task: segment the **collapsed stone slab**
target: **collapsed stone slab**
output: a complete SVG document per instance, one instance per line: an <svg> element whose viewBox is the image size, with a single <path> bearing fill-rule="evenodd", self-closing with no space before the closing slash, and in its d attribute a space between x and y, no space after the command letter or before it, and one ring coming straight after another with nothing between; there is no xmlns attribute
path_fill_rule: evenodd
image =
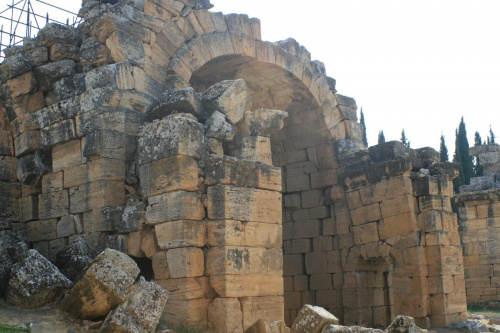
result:
<svg viewBox="0 0 500 333"><path fill-rule="evenodd" d="M49 260L44 257L36 250L29 250L26 258L22 261L12 266L11 277L7 288L6 297L7 301L11 304L30 309L38 308L54 301L64 293L68 289L72 286L72 282L61 273Z"/></svg>
<svg viewBox="0 0 500 333"><path fill-rule="evenodd" d="M155 283L146 281L142 276L137 283L133 286L131 291L123 303L122 303L114 310L109 313L99 331L105 333L118 332L154 332L158 323L168 298L168 294L162 287Z"/></svg>
<svg viewBox="0 0 500 333"><path fill-rule="evenodd" d="M75 281L77 277L84 269L90 265L97 254L96 254L95 250L90 247L83 238L77 238L71 243L66 247L56 254L56 263L60 270L64 274L73 281Z"/></svg>
<svg viewBox="0 0 500 333"><path fill-rule="evenodd" d="M335 316L324 309L324 308L307 304L302 307L291 328L293 333L314 333L321 332L324 326L330 324L338 324L339 320Z"/></svg>
<svg viewBox="0 0 500 333"><path fill-rule="evenodd" d="M111 249L107 249L100 253L66 296L62 304L62 309L80 318L87 319L92 319L107 315L113 309L125 300L136 278L139 273L139 269L134 261L125 254Z"/></svg>

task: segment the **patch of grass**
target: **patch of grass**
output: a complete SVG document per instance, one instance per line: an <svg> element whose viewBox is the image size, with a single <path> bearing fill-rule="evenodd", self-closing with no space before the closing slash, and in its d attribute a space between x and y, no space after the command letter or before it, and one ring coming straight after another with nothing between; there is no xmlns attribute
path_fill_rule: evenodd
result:
<svg viewBox="0 0 500 333"><path fill-rule="evenodd" d="M500 313L500 308L494 307L490 307L486 305L469 304L467 307L467 311L470 313L485 312L491 312Z"/></svg>
<svg viewBox="0 0 500 333"><path fill-rule="evenodd" d="M16 326L5 324L0 323L0 333L31 333L31 329L32 323L28 323L23 325L17 326Z"/></svg>

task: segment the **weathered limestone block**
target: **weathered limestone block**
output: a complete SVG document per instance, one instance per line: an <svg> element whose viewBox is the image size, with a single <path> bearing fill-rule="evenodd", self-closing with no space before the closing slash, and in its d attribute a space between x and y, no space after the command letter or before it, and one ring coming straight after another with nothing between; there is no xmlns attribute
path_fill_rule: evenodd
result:
<svg viewBox="0 0 500 333"><path fill-rule="evenodd" d="M260 319L262 319L269 322L277 320L283 320L284 316L284 301L283 296L267 296L263 297L244 297L240 299L243 316L243 327L245 332Z"/></svg>
<svg viewBox="0 0 500 333"><path fill-rule="evenodd" d="M69 210L72 213L82 213L92 209L96 209L108 206L123 206L125 202L125 185L123 181L100 180L87 183L86 184L70 188L69 193L69 199L70 203Z"/></svg>
<svg viewBox="0 0 500 333"><path fill-rule="evenodd" d="M251 109L251 99L247 90L246 84L244 80L238 79L240 80L224 80L210 87L202 96L201 102L206 112L210 112L211 113L217 110L225 114L231 124L236 124L242 120L244 115L244 112Z"/></svg>
<svg viewBox="0 0 500 333"><path fill-rule="evenodd" d="M151 228L149 231L145 232L145 234L142 240L140 247L146 257L150 259L162 250L158 247L158 243L156 237L156 233L154 228Z"/></svg>
<svg viewBox="0 0 500 333"><path fill-rule="evenodd" d="M208 328L207 310L211 300L204 298L198 298L200 299L184 300L176 300L170 299L167 303L164 309L163 318L170 327L177 327L182 323L189 325L189 327L204 329Z"/></svg>
<svg viewBox="0 0 500 333"><path fill-rule="evenodd" d="M11 276L7 289L6 296L7 300L10 304L19 306L25 308L36 308L41 307L56 300L60 295L70 288L72 283L47 259L35 250L29 250L25 259L12 267Z"/></svg>
<svg viewBox="0 0 500 333"><path fill-rule="evenodd" d="M133 89L135 86L134 78L132 73L133 67L127 62L120 63L100 67L85 74L85 86L87 90L108 87L112 87L120 89Z"/></svg>
<svg viewBox="0 0 500 333"><path fill-rule="evenodd" d="M59 143L63 143L71 140L76 138L75 120L71 119L68 119L42 129L41 132L41 145L45 148L49 148Z"/></svg>
<svg viewBox="0 0 500 333"><path fill-rule="evenodd" d="M49 220L37 221L29 222L26 226L26 234L28 241L32 242L45 241L52 240L57 238L57 219L51 219Z"/></svg>
<svg viewBox="0 0 500 333"><path fill-rule="evenodd" d="M225 246L209 248L207 254L207 274L211 276L228 274L235 275L239 275L262 274L267 273L267 252L264 248Z"/></svg>
<svg viewBox="0 0 500 333"><path fill-rule="evenodd" d="M242 222L238 221L230 220L222 220L218 221L207 221L207 229L208 237L207 241L209 246L241 246L245 245L245 227Z"/></svg>
<svg viewBox="0 0 500 333"><path fill-rule="evenodd" d="M277 192L230 186L219 185L209 187L207 191L208 195L208 217L211 219L231 219L243 221L247 221L271 223L281 223L282 219L281 200L281 194Z"/></svg>
<svg viewBox="0 0 500 333"><path fill-rule="evenodd" d="M78 42L78 33L77 29L66 25L62 25L54 23L49 23L38 33L37 40L44 46L51 46L57 43L71 44L76 46Z"/></svg>
<svg viewBox="0 0 500 333"><path fill-rule="evenodd" d="M7 156L0 156L0 180L2 181L11 182L15 182L18 180L17 173L18 159L13 157Z"/></svg>
<svg viewBox="0 0 500 333"><path fill-rule="evenodd" d="M243 317L240 302L235 298L215 298L208 308L208 318L210 331L217 333L227 333L225 332L243 333L242 321Z"/></svg>
<svg viewBox="0 0 500 333"><path fill-rule="evenodd" d="M156 280L156 282L166 289L169 294L169 301L176 300L189 300L203 298L211 298L215 297L215 291L209 286L209 277L192 277L188 278L179 278L175 279L169 278L165 280Z"/></svg>
<svg viewBox="0 0 500 333"><path fill-rule="evenodd" d="M41 148L40 140L41 136L40 131L28 131L30 132L25 132L15 138L15 156L19 157L27 154L32 153Z"/></svg>
<svg viewBox="0 0 500 333"><path fill-rule="evenodd" d="M62 307L65 310L80 318L87 319L91 319L106 315L107 313L125 300L140 270L132 259L125 254L111 249L107 249L99 254L91 265L86 270L83 276L76 282L74 286L64 299Z"/></svg>
<svg viewBox="0 0 500 333"><path fill-rule="evenodd" d="M247 134L255 136L260 136L269 137L272 133L282 129L284 124L283 119L287 117L288 113L284 111L273 110L265 109L257 109L259 110L251 111L249 110L245 112L244 117L244 121L238 124L237 129L239 133Z"/></svg>
<svg viewBox="0 0 500 333"><path fill-rule="evenodd" d="M9 79L13 78L30 71L32 68L30 63L26 56L22 54L18 54L13 56L5 58L5 59L0 67L0 82L3 83Z"/></svg>
<svg viewBox="0 0 500 333"><path fill-rule="evenodd" d="M26 222L38 219L38 196L36 195L31 195L24 197L19 200L21 211L20 220L22 222Z"/></svg>
<svg viewBox="0 0 500 333"><path fill-rule="evenodd" d="M195 191L199 189L200 181L197 161L192 157L181 155L176 155L139 166L139 175L142 192L143 195L147 197L179 190L190 191Z"/></svg>
<svg viewBox="0 0 500 333"><path fill-rule="evenodd" d="M266 321L262 319L259 319L256 323L249 328L246 332L251 333L289 333L291 332L290 328L287 327L284 321Z"/></svg>
<svg viewBox="0 0 500 333"><path fill-rule="evenodd" d="M42 193L47 193L52 192L59 191L63 190L63 172L61 171L59 172L54 172L44 175L42 179Z"/></svg>
<svg viewBox="0 0 500 333"><path fill-rule="evenodd" d="M112 61L109 49L94 38L86 38L82 43L80 50L80 60L83 66L93 66L99 67L107 63L111 63Z"/></svg>
<svg viewBox="0 0 500 333"><path fill-rule="evenodd" d="M235 128L230 123L226 121L226 116L222 113L216 110L211 115L208 119L205 124L205 133L208 138L213 138L219 140L223 142L230 142L234 137L235 132Z"/></svg>
<svg viewBox="0 0 500 333"><path fill-rule="evenodd" d="M163 250L180 247L204 247L207 241L206 224L202 221L196 221L183 220L179 221L172 221L155 225L156 234L159 247Z"/></svg>
<svg viewBox="0 0 500 333"><path fill-rule="evenodd" d="M163 194L152 197L149 198L149 205L147 208L145 219L147 224L154 224L162 222L180 220L202 220L205 216L205 211L198 193L194 192L177 191Z"/></svg>
<svg viewBox="0 0 500 333"><path fill-rule="evenodd" d="M370 147L369 148L370 157L373 162L381 162L388 161L396 159L409 159L409 148L405 146L399 141L391 141L384 143L380 144Z"/></svg>
<svg viewBox="0 0 500 333"><path fill-rule="evenodd" d="M79 274L92 263L97 254L86 242L83 238L77 238L56 254L56 264L63 274L73 281L75 281Z"/></svg>
<svg viewBox="0 0 500 333"><path fill-rule="evenodd" d="M168 295L166 291L160 286L153 282L147 282L142 276L139 281L133 286L131 291L123 303L120 304L116 309L109 313L100 329L101 332L115 332L119 331L126 332L154 332L158 323L164 307L167 301Z"/></svg>
<svg viewBox="0 0 500 333"><path fill-rule="evenodd" d="M53 89L55 83L62 78L70 76L75 74L75 62L72 60L63 60L51 63L34 68L34 73L37 81L39 89L44 92L47 92Z"/></svg>
<svg viewBox="0 0 500 333"><path fill-rule="evenodd" d="M22 184L29 185L38 184L41 182L43 175L47 174L51 169L51 158L49 153L42 151L37 151L29 157L22 157L17 165L17 169L16 171L17 177ZM12 160L8 159L8 157L3 157L4 160L12 163ZM6 168L6 172L10 169Z"/></svg>
<svg viewBox="0 0 500 333"><path fill-rule="evenodd" d="M49 52L49 56L52 61L56 62L64 60L68 60L79 61L79 47L69 44L57 43L50 47Z"/></svg>
<svg viewBox="0 0 500 333"><path fill-rule="evenodd" d="M136 147L136 136L129 135L113 130L106 130L91 132L87 135L85 144L83 150L84 157L99 156L102 158L117 159L128 161L133 161L135 157Z"/></svg>
<svg viewBox="0 0 500 333"><path fill-rule="evenodd" d="M39 195L38 200L39 201L38 208L39 218L43 220L48 219L60 217L69 214L69 199L68 190L62 190Z"/></svg>
<svg viewBox="0 0 500 333"><path fill-rule="evenodd" d="M242 134L236 134L233 141L229 142L224 145L227 154L243 160L247 160L269 164L272 164L272 160L271 143L270 138L262 136L257 136Z"/></svg>
<svg viewBox="0 0 500 333"><path fill-rule="evenodd" d="M0 297L4 297L6 287L8 284L10 277L11 268L13 264L14 263L9 254L6 245L5 246L3 242L1 243L0 244Z"/></svg>
<svg viewBox="0 0 500 333"><path fill-rule="evenodd" d="M330 324L338 324L339 322L337 318L323 308L306 304L302 308L298 314L291 328L293 333L310 333L321 332L324 326Z"/></svg>
<svg viewBox="0 0 500 333"><path fill-rule="evenodd" d="M106 87L104 88L92 89L81 95L81 114L82 114L98 110L102 110L103 107L110 107L123 108L140 112L146 112L148 107L152 101L152 96L135 90L125 89L118 89L111 87Z"/></svg>
<svg viewBox="0 0 500 333"><path fill-rule="evenodd" d="M20 262L26 257L28 250L28 244L26 239L25 232L21 230L0 230L0 243L3 243L6 247L10 257L13 262ZM0 221L7 224L14 222L17 219L9 218L4 215Z"/></svg>
<svg viewBox="0 0 500 333"><path fill-rule="evenodd" d="M280 276L256 275L218 275L210 277L210 286L222 297L239 297L262 296L273 296L277 294L280 294L283 289L283 278Z"/></svg>
<svg viewBox="0 0 500 333"><path fill-rule="evenodd" d="M192 87L170 90L165 91L159 98L149 109L147 115L149 121L156 119L161 119L173 113L186 113L194 115L197 119L202 120L207 119L207 115L203 111L197 94Z"/></svg>
<svg viewBox="0 0 500 333"><path fill-rule="evenodd" d="M85 74L81 73L60 79L54 86L54 93L58 99L60 101L80 95L86 91L85 80Z"/></svg>
<svg viewBox="0 0 500 333"><path fill-rule="evenodd" d="M184 155L193 157L198 160L203 157L203 148L204 136L203 125L183 114L179 114L168 116L159 121L155 121L144 125L141 131L139 141L139 164L147 163L164 158L176 155Z"/></svg>
<svg viewBox="0 0 500 333"><path fill-rule="evenodd" d="M244 242L245 246L257 247L274 248L280 248L282 243L282 228L280 224L272 224L256 222L249 222L245 224L244 238Z"/></svg>
<svg viewBox="0 0 500 333"><path fill-rule="evenodd" d="M200 248L190 247L184 247L171 249L167 252L167 259L168 265L172 278L180 278L202 276L204 273L205 264L204 266L204 256L203 252Z"/></svg>
<svg viewBox="0 0 500 333"><path fill-rule="evenodd" d="M230 185L242 187L250 187L276 191L281 191L281 168L275 167L271 165L242 160L228 156L209 158L205 164L205 183L208 185Z"/></svg>
<svg viewBox="0 0 500 333"><path fill-rule="evenodd" d="M414 318L406 316L398 315L393 321L386 330L387 333L393 333L410 332L414 332L418 333L427 331L416 326Z"/></svg>
<svg viewBox="0 0 500 333"><path fill-rule="evenodd" d="M57 238L61 238L71 236L77 233L76 225L75 224L73 215L66 215L61 218L57 224Z"/></svg>
<svg viewBox="0 0 500 333"><path fill-rule="evenodd" d="M144 222L145 208L145 204L141 202L136 204L126 206L123 211L121 218L116 218L114 224L116 232L121 233L128 233L137 231L142 230Z"/></svg>
<svg viewBox="0 0 500 333"><path fill-rule="evenodd" d="M11 131L5 130L0 129L0 155L3 156L13 156L14 154L14 148Z"/></svg>
<svg viewBox="0 0 500 333"><path fill-rule="evenodd" d="M109 37L106 41L106 46L109 48L111 56L116 62L123 62L128 61L134 65L144 65L145 51L143 42L139 39L135 38L128 34L120 31L114 31Z"/></svg>
<svg viewBox="0 0 500 333"><path fill-rule="evenodd" d="M34 72L28 72L26 73L11 79L7 80L6 84L8 85L10 91L10 95L9 97L13 99L19 96L29 94L36 88L37 82L33 73Z"/></svg>
<svg viewBox="0 0 500 333"><path fill-rule="evenodd" d="M171 278L170 271L165 251L159 251L151 257L152 265L153 270L155 279L159 284L166 288L171 297L171 290L165 286L165 284L157 281L162 280L167 280Z"/></svg>

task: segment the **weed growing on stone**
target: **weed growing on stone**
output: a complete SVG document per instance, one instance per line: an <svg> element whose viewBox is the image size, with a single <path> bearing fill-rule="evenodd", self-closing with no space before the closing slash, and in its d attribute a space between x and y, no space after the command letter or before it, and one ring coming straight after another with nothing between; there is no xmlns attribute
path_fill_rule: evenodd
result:
<svg viewBox="0 0 500 333"><path fill-rule="evenodd" d="M31 333L31 328L32 324L30 323L25 324L20 326L16 326L5 324L0 323L0 333Z"/></svg>

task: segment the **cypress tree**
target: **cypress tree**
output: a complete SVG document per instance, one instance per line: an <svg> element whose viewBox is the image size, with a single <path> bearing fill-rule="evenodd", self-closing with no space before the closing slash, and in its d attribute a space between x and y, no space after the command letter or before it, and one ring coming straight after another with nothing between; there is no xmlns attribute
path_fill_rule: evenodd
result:
<svg viewBox="0 0 500 333"><path fill-rule="evenodd" d="M367 135L366 131L366 127L364 115L362 107L361 108L360 123L363 127L363 134L362 132L363 138L363 144L366 146L364 147L368 147Z"/></svg>
<svg viewBox="0 0 500 333"><path fill-rule="evenodd" d="M439 154L440 152L440 162L447 162L449 161L448 150L445 143L445 139L443 134L442 133L440 140L440 149Z"/></svg>
<svg viewBox="0 0 500 333"><path fill-rule="evenodd" d="M492 130L491 125L490 126L490 130L489 132L490 134L487 139L488 139L488 144L493 143L495 143L495 136Z"/></svg>
<svg viewBox="0 0 500 333"><path fill-rule="evenodd" d="M475 174L473 165L472 158L469 154L469 145L467 137L466 129L463 117L462 116L459 126L458 130L456 130L456 142L455 151L454 162L460 163L460 176L454 180L454 187L455 193L458 193L460 185L466 185L470 184L470 178L474 177Z"/></svg>
<svg viewBox="0 0 500 333"><path fill-rule="evenodd" d="M378 144L385 143L386 141L385 142L385 137L382 129L380 132L379 130L378 139Z"/></svg>
<svg viewBox="0 0 500 333"><path fill-rule="evenodd" d="M410 146L410 140L409 142L405 134L405 130L403 129L401 133L401 138L400 140L403 144L404 145L409 148Z"/></svg>
<svg viewBox="0 0 500 333"><path fill-rule="evenodd" d="M482 165L480 163L479 157L476 157L475 160L474 169L476 178L484 175L484 169ZM475 134L475 142L474 146L478 146L482 145L482 140L480 135L478 131L476 131Z"/></svg>

